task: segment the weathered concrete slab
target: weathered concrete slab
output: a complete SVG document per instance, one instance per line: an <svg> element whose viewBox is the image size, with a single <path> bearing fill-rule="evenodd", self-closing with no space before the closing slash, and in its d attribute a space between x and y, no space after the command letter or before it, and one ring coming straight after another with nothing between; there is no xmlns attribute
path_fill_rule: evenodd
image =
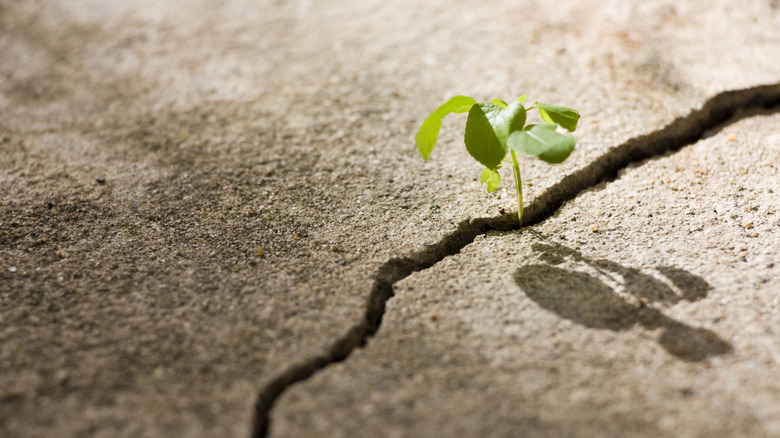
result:
<svg viewBox="0 0 780 438"><path fill-rule="evenodd" d="M665 4L500 2L490 8L447 2L191 2L136 2L119 4L100 2L0 2L0 384L0 433L15 436L173 436L231 436L248 434L256 392L289 367L325 351L360 319L377 267L391 256L412 252L440 239L466 218L493 216L512 209L515 201L504 193L484 196L475 179L480 170L461 146L458 120L445 125L442 142L429 164L416 157L411 137L426 113L444 99L459 92L486 99L528 93L530 98L579 108L585 117L577 150L566 165L551 168L526 160L526 198L531 201L555 182L631 136L652 131L722 90L776 81L777 13L771 2L714 5L705 12L679 2ZM306 407L283 410L281 416L310 415Z"/></svg>
<svg viewBox="0 0 780 438"><path fill-rule="evenodd" d="M708 405L700 400L696 407L712 409L699 416L684 406L695 390L683 384L706 358L730 357L739 369L751 356L733 356L734 342L705 327L651 308L649 304L664 306L698 300L711 287L707 280L668 261L652 266L622 265L623 257L589 256L565 246L553 246L551 257L574 259L583 270L601 268L601 277L591 277L549 267L530 266L505 292L523 312L519 317L495 301L506 283L506 272L519 270L523 259L546 254L523 253L515 247L542 243L529 240L483 251L467 260L460 256L440 263L428 274L418 274L396 287L396 297L390 301L380 333L367 349L289 392L274 411L278 436L293 436L326 431L331 435L375 434L380 436L431 435L517 435L519 427L526 435L623 435L626 431L677 436L689 425L693 437L708 433L773 435L777 429L771 419L773 387L758 397L765 404L748 402L717 385L733 385L734 380L723 379L712 388L698 389L714 396ZM733 41L759 49L738 37L727 23L772 22L778 18L763 5L753 4L753 12L734 14L727 8L714 8L697 17L686 16L684 31L680 20L661 19L644 27L625 15L623 24L633 37L631 47L651 51L657 58L639 69L659 81L652 87L628 85L651 95L666 78L667 104L676 111L698 105L702 95L738 84L751 85L750 74L764 75L775 82L778 74L758 57L748 60ZM637 99L648 106L630 113L605 114L594 111L594 125L631 125L634 133L645 132L633 124L638 119L652 123L662 122L652 98ZM557 282L530 292L540 303L533 307L518 305L517 291L526 276L531 277L553 276ZM607 347L593 349L594 331L565 338L564 348L549 350L561 325L565 327L567 319L597 332ZM647 373L656 379L665 378L667 366L687 370L649 394L639 383ZM544 300L551 291L570 288L589 287L598 298L565 296L562 303ZM719 64L694 58L692 54L709 53L757 67L736 74L730 62ZM536 335L540 309L551 308L560 314L553 327ZM657 337L656 349L636 353L637 333L626 335L630 329L647 338ZM627 130L611 134L590 132L602 144L627 140ZM756 41L777 41L773 26L750 27L763 36ZM457 322L445 325L440 313L461 309ZM687 401L667 405L658 402L671 394L682 394ZM638 52L609 46L612 52L636 61ZM600 155L605 149L591 148L585 135L580 153ZM494 251L518 265L507 266L484 253ZM557 373L561 362L568 375L542 379L548 368ZM472 324L499 327L471 336ZM688 242L671 242L669 246L684 245L695 255L702 249ZM721 45L716 28L736 36ZM572 233L580 243L597 227ZM640 295L647 303L622 299L615 291L631 296ZM611 348L616 334L625 337L623 347ZM509 318L509 339L502 330L501 318ZM775 362L766 362L762 376L774 372ZM774 56L778 49L763 45L766 56ZM714 374L725 375L734 370L726 365ZM771 333L771 317L759 329ZM623 368L618 384L609 378ZM707 378L695 379L700 388L706 387ZM762 135L769 135L771 122L763 126ZM539 176L542 165L526 171ZM543 190L553 182L541 176ZM586 160L570 163L567 173ZM673 215L664 221L685 221ZM571 344L587 347L568 351ZM618 210L626 200L618 195ZM588 14L601 10L592 4ZM750 382L760 387L761 377ZM763 181L777 177L770 172ZM740 290L732 284L724 290ZM649 268L654 277L640 270ZM640 305L649 308L637 314ZM658 360L659 352L669 356Z"/></svg>
<svg viewBox="0 0 780 438"><path fill-rule="evenodd" d="M333 436L777 436L780 432L780 337L776 331L780 320L780 199L778 195L780 138L776 133L779 114L744 120L684 150L626 170L617 181L596 187L564 206L555 216L540 225L513 232L490 232L454 256L397 284L395 297L390 300L381 330L368 346L283 396L275 418L280 436L304 436L312 433Z"/></svg>

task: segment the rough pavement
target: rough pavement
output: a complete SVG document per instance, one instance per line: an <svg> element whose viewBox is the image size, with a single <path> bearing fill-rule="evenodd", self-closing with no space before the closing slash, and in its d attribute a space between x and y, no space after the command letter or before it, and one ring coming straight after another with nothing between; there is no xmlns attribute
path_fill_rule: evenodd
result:
<svg viewBox="0 0 780 438"><path fill-rule="evenodd" d="M461 2L299 2L131 2L0 2L0 436L249 436L256 400L277 378L316 358L333 359L334 344L360 325L379 268L394 257L424 253L469 219L510 217L514 204L510 186L486 196L476 180L480 170L461 145L462 120L447 121L431 162L423 163L414 150L413 134L428 111L453 94L511 99L525 92L531 99L578 108L583 115L576 151L565 164L553 167L524 159L526 206L630 138L656 131L723 91L779 82L780 12L774 1L716 2L703 11L695 2L495 2L490 9ZM518 428L543 435L740 435L777 435L777 339L777 161L776 115L753 114L670 156L641 163L572 200L550 219L525 231L482 235L460 253L397 283L378 334L346 360L288 388L270 406L271 435L516 435Z"/></svg>
<svg viewBox="0 0 780 438"><path fill-rule="evenodd" d="M776 437L780 432L780 338L776 328L780 322L780 229L778 192L780 144L776 129L780 114L740 121L714 136L675 153L628 169L615 181L588 190L544 223L518 231L486 233L459 253L398 283L379 333L368 346L284 395L276 411L278 436L303 436L309 433L343 436L719 436Z"/></svg>

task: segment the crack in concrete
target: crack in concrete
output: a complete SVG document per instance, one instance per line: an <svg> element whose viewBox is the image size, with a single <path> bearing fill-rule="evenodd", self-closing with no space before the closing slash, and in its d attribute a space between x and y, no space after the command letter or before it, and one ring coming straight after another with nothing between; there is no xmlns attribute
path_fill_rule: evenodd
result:
<svg viewBox="0 0 780 438"><path fill-rule="evenodd" d="M567 176L540 195L525 209L523 226L534 225L550 217L565 202L574 198L581 192L602 182L614 180L620 170L632 164L690 145L736 121L759 114L770 109L774 112L780 110L780 83L718 93L700 108L654 132L633 138L618 146L612 148L591 163ZM364 347L370 338L376 334L381 324L387 301L394 296L393 285L413 273L427 269L447 257L458 253L478 236L491 230L506 231L520 229L516 214L512 212L493 217L473 219L461 222L455 231L421 251L402 257L392 258L379 267L367 304L364 318L333 344L329 351L294 366L275 378L261 390L255 404L255 414L252 438L265 438L269 431L271 409L278 398L291 386L306 379L330 365L345 360L355 349Z"/></svg>

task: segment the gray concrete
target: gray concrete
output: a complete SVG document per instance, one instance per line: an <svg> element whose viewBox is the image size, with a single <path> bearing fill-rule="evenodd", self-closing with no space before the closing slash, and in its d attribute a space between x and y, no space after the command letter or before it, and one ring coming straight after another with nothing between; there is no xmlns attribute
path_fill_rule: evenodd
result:
<svg viewBox="0 0 780 438"><path fill-rule="evenodd" d="M523 159L527 204L562 178L633 136L654 131L721 91L777 81L780 14L774 1L714 2L704 11L694 2L633 3L621 2L494 2L490 9L465 2L199 2L0 1L0 436L240 436L250 434L254 398L275 376L324 351L360 319L377 268L390 257L411 253L439 240L467 218L490 217L515 208L511 186L487 196L476 180L481 170L461 146L462 118L445 122L441 143L428 164L416 155L412 136L428 111L453 94L511 99L524 92L532 99L575 107L583 114L577 149L568 162L554 167ZM687 149L671 157L677 173L658 167L652 181L616 182L578 198L537 231L482 237L463 253L399 283L378 336L349 359L290 389L273 411L273 435L325 435L375 430L384 434L499 433L526 419L539 418L537 431L622 430L625 424L647 433L676 425L678 405L657 403L677 390L676 383L709 366L682 402L709 408L734 404L734 414L701 414L692 436L716 430L772 433L772 385L764 384L753 402L723 386L757 384L759 374L775 370L763 359L773 347L772 313L748 295L752 285L772 292L771 244L773 196L765 191L741 205L757 185L776 183L777 142L768 119L746 120L711 138L725 151L707 172L722 193L699 188L676 210L666 207L622 209L628 192L639 198L669 188L698 163ZM599 298L618 316L640 306L617 274L595 275L592 264L605 259L665 283L670 291L708 295L695 302L646 297L652 318L623 319L599 313ZM576 271L575 279L603 289L588 314L525 290L534 269ZM715 249L667 238L676 258L661 261L636 230L661 238L638 224L654 209L666 225L686 220L694 204L701 210L692 234L713 235ZM517 347L498 349L504 338L494 316L499 298L519 307L509 331L535 345L533 358ZM586 381L616 374L634 379L643 371L673 377L650 394L639 383L597 389ZM704 338L704 347L720 353L702 358L662 339L665 326ZM758 236L717 246L750 221ZM467 258L496 250L511 253L492 263ZM752 137L753 153L768 155L752 159L733 150ZM565 264L530 247L555 244ZM734 300L737 310L716 313L722 295ZM725 180L718 172L732 165L746 176ZM610 230L625 229L625 247L599 246L619 242ZM673 286L658 266L693 286ZM448 403L414 404L426 393ZM542 405L525 402L548 385ZM719 270L747 276L728 282ZM603 407L612 408L603 419L589 416ZM437 338L436 327L461 327ZM516 379L535 381L533 387L516 387ZM477 382L492 390L473 396ZM390 376L376 381L376 366ZM566 415L584 404L583 416ZM624 192L608 193L617 184L625 184ZM485 287L485 277L504 287ZM734 379L712 377L734 371ZM580 214L576 223L560 218Z"/></svg>
<svg viewBox="0 0 780 438"><path fill-rule="evenodd" d="M617 181L589 190L542 224L513 232L490 232L454 256L397 284L395 297L390 300L381 331L367 347L288 393L276 411L278 436L328 435L337 436L733 436L771 437L780 434L780 338L776 330L780 321L780 201L777 190L780 137L775 133L780 114L745 120L691 147L625 171Z"/></svg>

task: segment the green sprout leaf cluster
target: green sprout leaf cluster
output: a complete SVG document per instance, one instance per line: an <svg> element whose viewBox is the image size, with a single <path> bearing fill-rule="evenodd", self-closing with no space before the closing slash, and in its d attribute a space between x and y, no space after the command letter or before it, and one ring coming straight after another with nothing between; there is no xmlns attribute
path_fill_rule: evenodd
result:
<svg viewBox="0 0 780 438"><path fill-rule="evenodd" d="M440 106L425 119L416 136L417 147L420 154L425 160L429 158L437 142L443 118L452 113L468 113L465 130L464 143L469 154L485 167L480 177L480 182L487 185L488 193L497 190L501 182L499 170L505 162L511 161L518 200L518 218L522 226L522 192L520 172L516 154L523 153L535 156L549 163L561 163L570 155L576 143L572 136L559 133L558 127L570 132L575 130L580 117L579 113L573 109L536 102L533 106L525 107L526 95L509 104L496 98L488 102L478 102L467 96L455 96ZM544 123L526 125L527 112L537 109L540 117ZM509 151L510 158L506 159Z"/></svg>

